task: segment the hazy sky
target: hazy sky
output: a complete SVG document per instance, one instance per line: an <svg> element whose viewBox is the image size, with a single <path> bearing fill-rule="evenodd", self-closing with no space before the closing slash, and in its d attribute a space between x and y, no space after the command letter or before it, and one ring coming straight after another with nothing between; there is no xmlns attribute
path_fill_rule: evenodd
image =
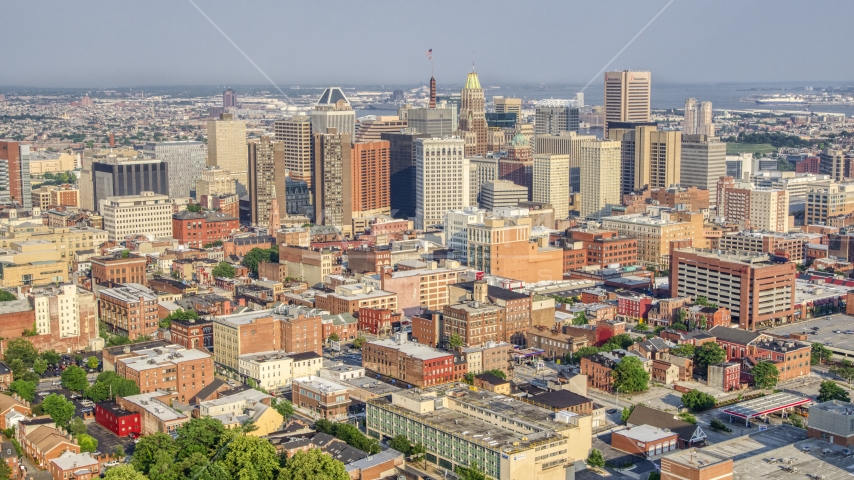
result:
<svg viewBox="0 0 854 480"><path fill-rule="evenodd" d="M461 84L474 58L482 83L489 85L516 83L587 83L668 1L664 0L591 1L553 0L506 1L380 0L355 1L335 0L194 0L272 79L283 87L304 84L416 84L430 78L430 67L424 52L433 47L437 81ZM192 84L264 84L266 80L187 0L0 0L2 31L0 85L72 87ZM677 0L611 65L611 69L651 69L654 82L854 81L854 64L848 51L853 39L854 1L756 0Z"/></svg>

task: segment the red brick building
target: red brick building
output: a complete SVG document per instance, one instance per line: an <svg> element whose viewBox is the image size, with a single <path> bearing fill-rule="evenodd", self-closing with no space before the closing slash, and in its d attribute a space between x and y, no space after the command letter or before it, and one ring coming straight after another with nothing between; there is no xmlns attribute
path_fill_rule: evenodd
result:
<svg viewBox="0 0 854 480"><path fill-rule="evenodd" d="M63 453L59 457L51 459L46 466L47 471L51 474L53 480L89 480L99 478L101 467L99 460L88 453L76 453L68 451Z"/></svg>
<svg viewBox="0 0 854 480"><path fill-rule="evenodd" d="M352 160L352 211L354 217L362 217L370 215L390 214L390 160L389 153L390 145L388 141L381 140L372 142L354 143L351 150Z"/></svg>
<svg viewBox="0 0 854 480"><path fill-rule="evenodd" d="M392 319L394 312L388 309L382 309L360 308L358 314L358 330L370 333L374 335L384 334L389 335L392 331ZM415 336L414 327L413 328L413 337ZM413 324L415 320L413 317Z"/></svg>
<svg viewBox="0 0 854 480"><path fill-rule="evenodd" d="M202 348L208 350L213 349L213 321L199 319L197 320L173 320L170 327L172 344L180 345L185 348Z"/></svg>
<svg viewBox="0 0 854 480"><path fill-rule="evenodd" d="M141 393L150 393L158 391L170 391L178 401L186 403L200 391L213 382L214 378L214 368L212 354L196 349L186 349L173 344L164 348L155 348L134 352L134 355L118 359L115 366L117 375L134 381L138 385Z"/></svg>
<svg viewBox="0 0 854 480"><path fill-rule="evenodd" d="M336 315L325 315L321 316L322 324L323 339L329 339L334 333L341 341L351 340L356 338L358 334L358 323L355 317L348 313L343 313Z"/></svg>
<svg viewBox="0 0 854 480"><path fill-rule="evenodd" d="M411 317L412 327L411 337L413 341L432 347L436 347L442 339L440 338L441 312L427 312Z"/></svg>
<svg viewBox="0 0 854 480"><path fill-rule="evenodd" d="M630 297L618 297L617 315L623 316L633 321L640 319L647 320L649 313L652 308L652 298L645 296L632 296Z"/></svg>
<svg viewBox="0 0 854 480"><path fill-rule="evenodd" d="M321 418L333 421L346 419L350 403L349 388L329 379L313 376L294 379L292 390L293 404L313 412Z"/></svg>
<svg viewBox="0 0 854 480"><path fill-rule="evenodd" d="M408 342L403 334L394 339L382 340L365 343L363 347L363 357L362 366L371 371L394 378L417 387L423 387L458 381L467 373L464 369L455 371L455 357L452 353L434 349L423 345Z"/></svg>
<svg viewBox="0 0 854 480"><path fill-rule="evenodd" d="M120 437L125 437L132 433L141 433L141 425L140 414L126 410L113 401L109 401L96 404L95 409L95 418L96 422L111 431L116 435Z"/></svg>
<svg viewBox="0 0 854 480"><path fill-rule="evenodd" d="M383 267L389 267L392 265L391 260L391 250L386 247L362 247L347 250L348 263L348 267L351 272L359 274L380 272Z"/></svg>
<svg viewBox="0 0 854 480"><path fill-rule="evenodd" d="M227 214L218 212L202 213L197 213L186 211L175 213L172 218L173 230L173 237L181 243L191 247L200 248L210 243L226 240L231 234L239 229L239 219Z"/></svg>
<svg viewBox="0 0 854 480"><path fill-rule="evenodd" d="M94 281L100 284L124 283L136 283L142 285L147 285L146 272L147 258L133 254L128 254L125 258L122 253L109 256L96 257L90 258L91 266L91 276Z"/></svg>
<svg viewBox="0 0 854 480"><path fill-rule="evenodd" d="M726 361L739 360L744 357L756 354L756 345L761 341L769 337L758 333L736 328L720 327L709 329L709 334L715 337L715 341L725 350L727 356Z"/></svg>
<svg viewBox="0 0 854 480"><path fill-rule="evenodd" d="M241 237L231 240L223 242L223 252L225 256L235 255L236 256L241 257L250 251L255 248L268 249L275 245L275 238L271 236L255 236L253 237Z"/></svg>
<svg viewBox="0 0 854 480"><path fill-rule="evenodd" d="M708 366L708 386L727 392L739 389L741 384L740 379L741 368L739 363L731 362Z"/></svg>
<svg viewBox="0 0 854 480"><path fill-rule="evenodd" d="M621 236L615 231L591 229L583 230L568 230L567 235L569 241L582 241L586 254L586 265L596 265L604 268L614 263L623 266L637 265L638 249L637 239L633 237Z"/></svg>
<svg viewBox="0 0 854 480"><path fill-rule="evenodd" d="M668 429L661 429L647 425L642 425L612 433L612 447L628 453L645 457L650 457L671 451L677 449L678 434Z"/></svg>
<svg viewBox="0 0 854 480"><path fill-rule="evenodd" d="M131 284L120 287L100 290L99 294L100 298L99 303L100 320L105 323L110 331L126 336L133 341L140 336L150 336L159 329L158 297L148 288L135 284Z"/></svg>
<svg viewBox="0 0 854 480"><path fill-rule="evenodd" d="M810 372L811 344L789 340L763 340L755 344L755 356L773 362L779 371L779 381L782 382L801 377L809 376Z"/></svg>
<svg viewBox="0 0 854 480"><path fill-rule="evenodd" d="M820 174L820 157L811 156L799 161L795 165L796 173L807 173Z"/></svg>

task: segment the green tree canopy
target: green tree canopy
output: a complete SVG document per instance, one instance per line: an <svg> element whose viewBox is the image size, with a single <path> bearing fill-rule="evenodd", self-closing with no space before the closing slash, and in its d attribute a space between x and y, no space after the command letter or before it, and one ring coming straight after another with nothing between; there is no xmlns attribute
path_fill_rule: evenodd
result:
<svg viewBox="0 0 854 480"><path fill-rule="evenodd" d="M572 325L580 326L582 325L586 325L589 323L584 312L583 311L581 312L577 312L573 317L571 321Z"/></svg>
<svg viewBox="0 0 854 480"><path fill-rule="evenodd" d="M99 362L98 358L94 356L89 356L86 361L88 368L93 369L97 369L98 366L100 362Z"/></svg>
<svg viewBox="0 0 854 480"><path fill-rule="evenodd" d="M147 474L152 467L159 463L168 462L172 462L178 451L178 445L172 440L171 436L159 432L154 434L141 437L135 447L130 464L140 473Z"/></svg>
<svg viewBox="0 0 854 480"><path fill-rule="evenodd" d="M723 362L726 358L726 353L722 347L715 342L712 341L704 343L695 349L695 355L694 357L695 363L699 369L703 374L707 373L708 367L710 365L715 365Z"/></svg>
<svg viewBox="0 0 854 480"><path fill-rule="evenodd" d="M41 405L45 412L57 425L65 427L73 417L75 413L75 408L74 404L63 396L58 394L49 394L44 400Z"/></svg>
<svg viewBox="0 0 854 480"><path fill-rule="evenodd" d="M257 275L258 271L258 265L262 262L268 262L277 263L279 259L278 256L278 246L274 246L268 249L254 248L247 253L243 258L241 263L250 270L253 274Z"/></svg>
<svg viewBox="0 0 854 480"><path fill-rule="evenodd" d="M32 367L35 361L39 356L37 351L33 345L29 340L22 338L17 338L8 342L4 357L7 364L15 359L20 359L26 368Z"/></svg>
<svg viewBox="0 0 854 480"><path fill-rule="evenodd" d="M487 372L493 375L502 379L506 380L507 376L502 370L498 369L494 369Z"/></svg>
<svg viewBox="0 0 854 480"><path fill-rule="evenodd" d="M471 462L468 467L458 466L456 467L455 472L460 480L486 480L487 476L486 475L476 462Z"/></svg>
<svg viewBox="0 0 854 480"><path fill-rule="evenodd" d="M621 414L621 420L623 423L627 423L627 421L633 411L635 405L631 405L623 408Z"/></svg>
<svg viewBox="0 0 854 480"><path fill-rule="evenodd" d="M0 290L0 302L4 302L9 301L18 300L17 296L5 290Z"/></svg>
<svg viewBox="0 0 854 480"><path fill-rule="evenodd" d="M320 449L315 448L304 452L300 450L290 458L287 459L278 476L278 480L347 480L350 478L343 463L322 452Z"/></svg>
<svg viewBox="0 0 854 480"><path fill-rule="evenodd" d="M677 356L693 359L695 355L695 346L691 344L681 344L669 350L671 354Z"/></svg>
<svg viewBox="0 0 854 480"><path fill-rule="evenodd" d="M41 358L45 360L48 364L53 365L57 365L61 360L61 355L54 350L48 350L41 353Z"/></svg>
<svg viewBox="0 0 854 480"><path fill-rule="evenodd" d="M130 463L125 465L121 465L107 469L104 478L106 480L150 480L145 475L139 472Z"/></svg>
<svg viewBox="0 0 854 480"><path fill-rule="evenodd" d="M458 334L455 333L450 336L448 343L452 349L456 349L460 347L464 344L462 337Z"/></svg>
<svg viewBox="0 0 854 480"><path fill-rule="evenodd" d="M779 371L773 363L763 361L756 364L751 371L754 381L755 386L759 388L774 388L779 381Z"/></svg>
<svg viewBox="0 0 854 480"><path fill-rule="evenodd" d="M844 402L850 402L850 393L833 381L823 381L820 385L819 394L817 398L817 402L824 402L832 400L838 400Z"/></svg>
<svg viewBox="0 0 854 480"><path fill-rule="evenodd" d="M832 356L832 352L825 346L821 343L817 342L813 342L811 350L811 363L815 365L823 363L827 363L831 360Z"/></svg>
<svg viewBox="0 0 854 480"><path fill-rule="evenodd" d="M200 212L202 209L201 205L197 204L190 204L185 208L190 212L194 212L192 213Z"/></svg>
<svg viewBox="0 0 854 480"><path fill-rule="evenodd" d="M647 390L650 377L649 373L644 370L642 362L636 357L627 355L620 360L615 367L612 372L614 388L619 392L624 393L630 393L641 392Z"/></svg>
<svg viewBox="0 0 854 480"><path fill-rule="evenodd" d="M36 374L41 375L47 372L48 364L43 358L39 358L35 360L33 365L33 369Z"/></svg>
<svg viewBox="0 0 854 480"><path fill-rule="evenodd" d="M272 405L275 410L284 417L285 421L289 420L294 415L295 411L292 403L286 399L282 398L272 398Z"/></svg>
<svg viewBox="0 0 854 480"><path fill-rule="evenodd" d="M597 449L593 448L590 452L587 460L587 464L593 467L600 468L605 467L605 460L603 455L601 451Z"/></svg>
<svg viewBox="0 0 854 480"><path fill-rule="evenodd" d="M82 452L96 452L98 445L98 440L93 437L89 435L84 433L77 436L77 440Z"/></svg>
<svg viewBox="0 0 854 480"><path fill-rule="evenodd" d="M389 442L389 447L402 453L405 455L408 455L412 447L411 443L408 438L404 435L400 434L392 438Z"/></svg>
<svg viewBox="0 0 854 480"><path fill-rule="evenodd" d="M221 421L208 417L204 418L195 418L184 424L177 429L177 437L175 441L178 448L178 457L181 459L188 457L194 453L200 453L207 457L214 456L226 430Z"/></svg>
<svg viewBox="0 0 854 480"><path fill-rule="evenodd" d="M232 433L233 436L225 452L217 464L233 478L239 480L272 479L279 470L279 459L274 446L267 439L253 436Z"/></svg>
<svg viewBox="0 0 854 480"><path fill-rule="evenodd" d="M61 375L61 383L64 388L78 392L84 392L89 386L86 370L76 365L71 365L64 370Z"/></svg>
<svg viewBox="0 0 854 480"><path fill-rule="evenodd" d="M74 417L71 421L69 425L69 430L75 437L83 434L87 433L87 427L85 423L81 417Z"/></svg>
<svg viewBox="0 0 854 480"><path fill-rule="evenodd" d="M217 278L234 278L236 274L236 270L230 263L222 261L212 271L212 275Z"/></svg>
<svg viewBox="0 0 854 480"><path fill-rule="evenodd" d="M366 340L364 337L360 336L353 340L353 347L358 348L356 349L361 349Z"/></svg>
<svg viewBox="0 0 854 480"><path fill-rule="evenodd" d="M20 379L12 382L9 387L9 390L20 395L24 399L30 402L34 400L36 393L37 383Z"/></svg>
<svg viewBox="0 0 854 480"><path fill-rule="evenodd" d="M91 400L95 402L100 402L120 396L125 397L138 394L140 393L139 387L134 381L120 377L119 375L112 371L107 371L99 374L94 384L87 388L84 395Z"/></svg>
<svg viewBox="0 0 854 480"><path fill-rule="evenodd" d="M681 397L682 403L688 408L694 411L700 411L709 409L714 407L716 403L715 398L708 394L695 389L685 393Z"/></svg>
<svg viewBox="0 0 854 480"><path fill-rule="evenodd" d="M198 320L199 316L197 312L193 310L184 310L179 308L160 320L159 324L160 328L170 328L172 321L179 321Z"/></svg>

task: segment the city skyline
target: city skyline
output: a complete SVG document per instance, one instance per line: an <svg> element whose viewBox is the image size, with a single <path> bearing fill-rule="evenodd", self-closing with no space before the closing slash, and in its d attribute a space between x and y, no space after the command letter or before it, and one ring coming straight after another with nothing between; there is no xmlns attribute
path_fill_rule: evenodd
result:
<svg viewBox="0 0 854 480"><path fill-rule="evenodd" d="M486 84L540 82L582 85L629 42L628 46L607 69L654 70L657 82L674 83L795 81L834 82L854 79L854 67L832 61L832 49L819 49L813 46L845 42L844 19L854 6L840 2L823 2L826 10L840 13L823 17L824 28L810 33L811 42L790 42L782 49L777 43L786 41L778 32L794 18L810 18L815 6L794 2L719 2L712 11L690 2L675 1L634 41L629 40L669 2L624 2L605 5L541 2L513 42L502 42L500 49L485 41L516 5L455 5L439 1L427 16L403 9L395 10L383 3L346 9L345 15L324 15L327 7L318 4L282 5L272 3L241 6L239 13L220 0L195 2L170 3L165 11L155 0L146 11L134 11L135 22L119 22L127 14L91 1L82 7L59 4L55 8L35 10L28 4L9 4L5 8L8 19L37 17L42 35L0 53L3 63L20 66L0 73L0 85L44 87L92 87L94 77L100 85L123 86L136 85L263 84L267 75L282 88L299 84L411 84L429 78L431 67L423 52L433 48L436 77L440 84L456 79L474 63ZM289 30L288 38L307 38L313 29L323 28L332 34L284 49L277 29L258 29L256 23L260 11L267 18L281 18ZM537 46L544 32L567 27L571 23L577 43L570 39L558 62L552 53ZM315 61L330 51L360 37L372 39L373 50L341 51L334 62ZM8 38L27 38L32 22L16 21L8 22ZM102 26L59 37L58 33L75 21ZM507 58L525 58L525 68L507 68ZM612 34L603 35L600 21L577 21L581 18L606 19ZM673 41L688 28L696 41ZM200 12L217 24L228 38L220 34ZM705 55L697 55L697 45L708 45ZM445 8L453 8L459 15L441 15ZM407 40L382 42L382 38ZM245 52L246 58L229 41Z"/></svg>

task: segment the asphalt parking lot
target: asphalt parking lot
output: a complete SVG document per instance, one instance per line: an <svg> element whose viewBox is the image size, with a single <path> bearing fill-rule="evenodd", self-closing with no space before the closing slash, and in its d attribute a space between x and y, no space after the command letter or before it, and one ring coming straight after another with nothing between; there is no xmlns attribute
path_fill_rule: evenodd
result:
<svg viewBox="0 0 854 480"><path fill-rule="evenodd" d="M124 448L126 455L131 455L135 446L133 439L126 437L119 437L93 420L87 420L87 433L98 440L98 451L107 454L112 454L119 444Z"/></svg>

